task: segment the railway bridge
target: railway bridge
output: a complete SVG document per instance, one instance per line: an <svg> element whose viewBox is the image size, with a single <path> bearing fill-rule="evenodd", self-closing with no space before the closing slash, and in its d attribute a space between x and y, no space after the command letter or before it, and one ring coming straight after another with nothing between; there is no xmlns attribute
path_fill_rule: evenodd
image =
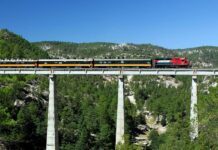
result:
<svg viewBox="0 0 218 150"><path fill-rule="evenodd" d="M59 149L58 141L57 122L56 116L57 114L56 110L55 87L55 76L58 75L114 75L118 76L118 99L117 110L116 133L116 144L120 143L124 143L124 137L123 139L124 133L124 80L123 76L128 75L178 75L191 76L192 78L191 96L190 113L190 127L191 125L190 135L191 141L198 137L198 126L197 103L197 76L218 76L218 69L179 69L175 68L171 69L142 69L138 68L134 69L120 68L0 68L0 74L28 74L49 75L49 95L48 112L47 133L46 150L55 150Z"/></svg>

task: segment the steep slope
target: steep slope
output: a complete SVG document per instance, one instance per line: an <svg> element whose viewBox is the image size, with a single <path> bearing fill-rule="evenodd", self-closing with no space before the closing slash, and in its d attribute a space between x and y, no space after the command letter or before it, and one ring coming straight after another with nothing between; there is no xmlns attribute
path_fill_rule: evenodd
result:
<svg viewBox="0 0 218 150"><path fill-rule="evenodd" d="M5 29L1 29L3 30L0 30L0 59L15 59L19 58L31 59L44 58L48 58L48 56L47 52L46 52L30 43L26 40L19 36Z"/></svg>
<svg viewBox="0 0 218 150"><path fill-rule="evenodd" d="M217 87L211 87L207 89L210 93L205 95L205 84L201 84L202 78L199 78L199 85L198 89L199 97L199 130L200 132L199 137L195 142L190 142L189 133L189 119L190 97L190 87L191 79L188 77L176 77L176 79L171 78L177 82L175 83L180 83L178 87L165 86L166 79L161 79L161 83L159 77L134 77L131 87L135 94L137 106L133 106L127 99L125 103L126 115L125 113L127 141L123 149L129 148L132 149L143 149L139 146L134 146L130 143L135 142L135 138L136 136L145 134L151 141L150 145L146 148L151 149L208 149L216 147L217 129L215 125L217 112L215 110L216 102L217 96L214 92ZM75 43L53 42L34 43L45 50L46 50L54 57L58 57L58 56L70 58L99 58L110 57L114 58L118 57L135 58L141 58L170 57L177 56L188 57L193 63L193 67L217 67L218 47L205 46L187 49L175 50L174 51L151 45L118 44L110 43L80 43L82 44ZM157 130L149 126L148 119L142 119L147 117L147 110L156 118L157 125L161 124L165 127L168 127L166 133L159 135ZM147 131L138 131L138 125L142 125ZM217 83L217 79L209 79L208 82ZM208 118L206 111L210 113L210 117ZM213 138L209 138L208 135L212 135ZM144 107L146 107L146 111L143 111Z"/></svg>
<svg viewBox="0 0 218 150"><path fill-rule="evenodd" d="M87 78L87 76L58 76L57 79L58 115L59 124L58 125L60 149L82 149L113 149L115 141L115 130L117 90L116 80L110 83L105 81L104 77L98 76L91 76ZM45 149L46 141L47 110L48 90L48 81L47 76L31 75L26 76L22 75L12 75L8 76L4 75L0 79L0 148L29 150L30 149ZM47 58L47 52L42 50L20 37L6 30L1 30L1 39L2 55L8 59L27 58L33 59L40 58ZM27 52L32 49L34 51ZM13 51L14 55L10 55Z"/></svg>
<svg viewBox="0 0 218 150"><path fill-rule="evenodd" d="M199 128L200 132L199 137L196 141L190 143L189 136L189 119L190 83L191 79L188 77L169 77L177 83L182 83L175 87L165 81L165 78L135 76L132 80L129 87L134 94L136 101L136 105L132 104L127 98L125 101L125 124L126 142L123 149L143 149L142 146L137 146L133 145L136 135L141 134L148 131L139 131L138 125L144 125L140 127L149 127L149 138L152 142L148 149L215 149L217 146L217 117L216 105L218 97L216 93L217 89L217 79L209 78L207 84L203 82L203 78L199 78L199 84L198 88L199 98ZM60 148L65 150L78 149L114 149L117 96L117 82L116 77L94 76L57 76L58 117L59 123L58 125ZM46 76L1 76L0 81L0 148L2 143L9 149L45 149L46 123L46 109L48 94L48 81ZM21 37L6 30L0 30L0 51L3 58L29 58L33 59L42 58L47 58L49 53L50 57L55 58L99 58L110 57L143 58L185 56L192 60L197 67L209 67L204 64L217 65L217 47L201 47L190 49L173 51L160 47L147 44L138 45L134 44L94 43L84 43L42 42L31 44ZM145 107L156 117L158 122L167 128L166 133L159 135L155 129L151 129L145 119L146 115L143 110Z"/></svg>
<svg viewBox="0 0 218 150"><path fill-rule="evenodd" d="M39 84L43 76L27 75L1 75L0 78L0 141L0 145L2 144L8 149L41 149L45 144L46 122L46 117L45 113L46 109L45 104L47 99L43 97L40 91ZM0 30L0 59L27 59L48 58L48 53L33 45L26 40L19 36L7 30Z"/></svg>

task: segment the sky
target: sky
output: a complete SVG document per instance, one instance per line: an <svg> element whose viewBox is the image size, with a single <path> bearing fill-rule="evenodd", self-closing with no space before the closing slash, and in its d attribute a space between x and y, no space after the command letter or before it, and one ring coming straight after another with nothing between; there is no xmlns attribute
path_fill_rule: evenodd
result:
<svg viewBox="0 0 218 150"><path fill-rule="evenodd" d="M209 45L214 46L218 46L218 0L0 0L0 28L5 28L23 37L32 42L41 41L57 41L80 42L102 42L147 44L148 43L174 49Z"/></svg>

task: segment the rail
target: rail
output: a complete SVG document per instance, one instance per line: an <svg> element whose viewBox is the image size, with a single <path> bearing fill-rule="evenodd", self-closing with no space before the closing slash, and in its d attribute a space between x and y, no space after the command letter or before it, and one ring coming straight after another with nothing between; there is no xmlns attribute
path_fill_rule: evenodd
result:
<svg viewBox="0 0 218 150"><path fill-rule="evenodd" d="M132 68L0 68L0 74L46 74L65 75L192 75L218 75L218 68L214 69L199 69L171 68L165 69L167 68L159 69L155 68L150 69Z"/></svg>

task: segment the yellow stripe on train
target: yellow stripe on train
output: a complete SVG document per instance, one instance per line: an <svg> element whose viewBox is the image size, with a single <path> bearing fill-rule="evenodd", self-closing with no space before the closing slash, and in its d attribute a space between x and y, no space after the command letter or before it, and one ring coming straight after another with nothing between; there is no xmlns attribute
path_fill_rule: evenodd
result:
<svg viewBox="0 0 218 150"><path fill-rule="evenodd" d="M94 64L94 67L151 67L151 64Z"/></svg>

